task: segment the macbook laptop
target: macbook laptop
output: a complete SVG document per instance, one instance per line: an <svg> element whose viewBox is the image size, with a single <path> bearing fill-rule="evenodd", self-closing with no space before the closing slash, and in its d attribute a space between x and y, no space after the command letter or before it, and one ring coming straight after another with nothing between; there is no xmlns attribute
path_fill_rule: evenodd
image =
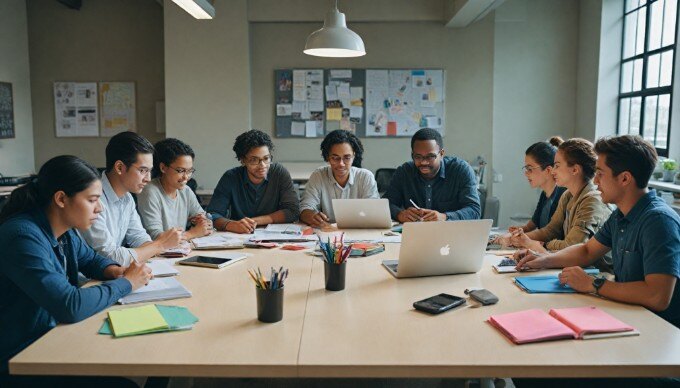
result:
<svg viewBox="0 0 680 388"><path fill-rule="evenodd" d="M345 229L355 228L362 229L375 229L373 228L390 229L392 224L389 207L389 203L387 199L333 199L332 202L333 209L338 229Z"/></svg>
<svg viewBox="0 0 680 388"><path fill-rule="evenodd" d="M386 260L382 263L392 275L398 278L469 273L475 273L481 269L490 230L493 221L489 219L481 220L448 221L434 222L412 222L403 224L402 241L398 260Z"/></svg>

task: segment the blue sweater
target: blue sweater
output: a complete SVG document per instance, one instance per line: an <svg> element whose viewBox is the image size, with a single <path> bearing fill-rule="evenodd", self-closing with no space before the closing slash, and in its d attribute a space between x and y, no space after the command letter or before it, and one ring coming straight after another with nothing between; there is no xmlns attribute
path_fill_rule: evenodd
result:
<svg viewBox="0 0 680 388"><path fill-rule="evenodd" d="M44 211L37 210L16 215L0 225L0 246L2 250L0 257L0 334L0 375L8 373L8 360L58 324L79 322L108 307L132 290L130 282L125 277L87 288L78 288L78 271L94 279L103 279L103 271L107 267L118 263L99 255L86 244L74 230L69 230L56 240Z"/></svg>

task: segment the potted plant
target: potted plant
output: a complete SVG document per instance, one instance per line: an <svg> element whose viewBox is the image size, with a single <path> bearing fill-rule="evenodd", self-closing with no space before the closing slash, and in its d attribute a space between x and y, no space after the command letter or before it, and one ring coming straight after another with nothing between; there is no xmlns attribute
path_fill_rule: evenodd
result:
<svg viewBox="0 0 680 388"><path fill-rule="evenodd" d="M678 168L678 164L675 160L671 159L666 159L661 162L664 172L663 176L663 180L667 182L673 182L676 171Z"/></svg>

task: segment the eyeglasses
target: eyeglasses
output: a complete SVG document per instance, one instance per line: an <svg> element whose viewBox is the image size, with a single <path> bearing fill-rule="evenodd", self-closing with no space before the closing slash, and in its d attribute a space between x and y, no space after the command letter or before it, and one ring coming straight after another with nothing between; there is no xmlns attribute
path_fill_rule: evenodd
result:
<svg viewBox="0 0 680 388"><path fill-rule="evenodd" d="M537 166L526 165L522 167L523 172L530 174L535 170L537 170L541 168Z"/></svg>
<svg viewBox="0 0 680 388"><path fill-rule="evenodd" d="M138 173L143 176L149 175L151 171L151 169L147 167L138 167L134 165L129 166L134 168L137 169Z"/></svg>
<svg viewBox="0 0 680 388"><path fill-rule="evenodd" d="M272 163L273 157L269 155L263 158L253 157L248 158L245 163L248 165L253 166L257 166L261 164L263 164L266 166L270 165Z"/></svg>
<svg viewBox="0 0 680 388"><path fill-rule="evenodd" d="M420 163L424 162L425 161L428 163L432 163L436 160L439 155L440 154L428 154L426 155L412 154L412 158L415 162Z"/></svg>
<svg viewBox="0 0 680 388"><path fill-rule="evenodd" d="M353 155L346 155L341 157L336 155L332 155L334 156L329 156L329 161L332 163L336 164L340 163L340 161L344 162L344 164L351 164L353 160L356 157Z"/></svg>
<svg viewBox="0 0 680 388"><path fill-rule="evenodd" d="M188 169L180 168L172 168L171 166L171 169L175 171L175 172L180 175L191 176L197 171L193 168Z"/></svg>

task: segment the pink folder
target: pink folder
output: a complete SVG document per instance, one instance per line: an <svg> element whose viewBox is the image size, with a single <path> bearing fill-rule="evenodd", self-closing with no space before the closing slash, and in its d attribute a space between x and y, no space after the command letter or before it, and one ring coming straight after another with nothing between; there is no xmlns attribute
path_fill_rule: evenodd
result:
<svg viewBox="0 0 680 388"><path fill-rule="evenodd" d="M516 344L520 344L569 338L572 339L577 337L574 331L564 324L543 311L538 309L533 309L522 311L491 316L488 321L492 325L502 332Z"/></svg>
<svg viewBox="0 0 680 388"><path fill-rule="evenodd" d="M589 334L606 333L615 333L631 331L635 330L632 326L628 325L595 307L590 306L586 307L553 309L550 310L550 315L561 321L577 333L579 339Z"/></svg>

